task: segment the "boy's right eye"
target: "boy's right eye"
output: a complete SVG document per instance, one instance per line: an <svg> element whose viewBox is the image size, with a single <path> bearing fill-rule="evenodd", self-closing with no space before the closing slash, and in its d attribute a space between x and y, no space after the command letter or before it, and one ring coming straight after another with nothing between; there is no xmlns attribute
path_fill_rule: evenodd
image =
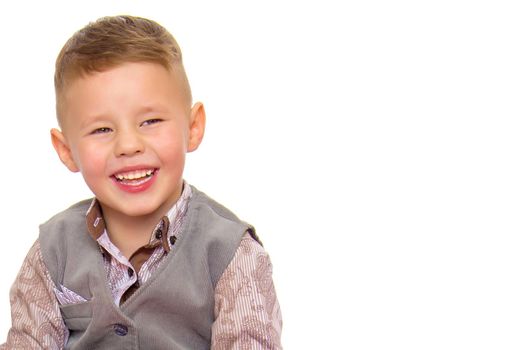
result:
<svg viewBox="0 0 525 350"><path fill-rule="evenodd" d="M102 128L98 128L92 131L91 134L96 134L107 133L111 131L111 129L107 127L100 127Z"/></svg>

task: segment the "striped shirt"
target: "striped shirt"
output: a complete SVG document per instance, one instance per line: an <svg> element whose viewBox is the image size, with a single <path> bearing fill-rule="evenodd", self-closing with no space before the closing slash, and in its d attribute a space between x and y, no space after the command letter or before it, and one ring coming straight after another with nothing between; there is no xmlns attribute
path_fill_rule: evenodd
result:
<svg viewBox="0 0 525 350"><path fill-rule="evenodd" d="M215 294L215 321L212 327L212 349L281 349L280 338L282 324L280 310L272 280L272 266L267 253L249 234L245 234L233 259L217 283ZM6 343L0 346L0 350L7 349L63 349L67 341L69 334L61 316L59 306L83 302L83 298L63 286L56 286L51 279L42 258L38 239L30 250L12 287L10 293L12 324ZM148 243L133 253L128 260L110 240L98 201L94 199L86 215L86 222L90 235L98 242L105 268L108 286L112 294L115 304L119 305L152 276L177 241L192 193L191 188L185 183L181 197L155 227Z"/></svg>

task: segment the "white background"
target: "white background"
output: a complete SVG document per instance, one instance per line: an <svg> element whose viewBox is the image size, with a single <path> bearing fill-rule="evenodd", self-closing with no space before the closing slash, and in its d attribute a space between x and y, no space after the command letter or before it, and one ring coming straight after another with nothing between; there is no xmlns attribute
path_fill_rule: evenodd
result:
<svg viewBox="0 0 525 350"><path fill-rule="evenodd" d="M79 175L69 173L59 162L49 142L49 129L55 126L53 81L54 60L62 45L76 30L100 16L126 13L152 18L171 30L181 45L195 100L204 101L208 116L207 134L199 152L190 155L185 178L256 226L274 263L274 278L284 318L283 345L288 349L521 349L525 348L524 218L525 202L524 167L525 13L518 1L211 1L136 1L3 2L0 6L0 75L2 172L0 320L0 335L4 338L10 324L8 292L25 255L38 233L38 224L75 201L91 196Z"/></svg>

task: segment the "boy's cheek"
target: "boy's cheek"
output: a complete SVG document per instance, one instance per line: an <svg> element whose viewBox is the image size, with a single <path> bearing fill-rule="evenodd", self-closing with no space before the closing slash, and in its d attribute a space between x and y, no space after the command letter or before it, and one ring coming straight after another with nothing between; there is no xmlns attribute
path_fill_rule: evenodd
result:
<svg viewBox="0 0 525 350"><path fill-rule="evenodd" d="M101 176L104 172L106 167L106 163L105 158L100 154L103 152L90 152L82 151L74 155L74 160L80 171L84 176Z"/></svg>

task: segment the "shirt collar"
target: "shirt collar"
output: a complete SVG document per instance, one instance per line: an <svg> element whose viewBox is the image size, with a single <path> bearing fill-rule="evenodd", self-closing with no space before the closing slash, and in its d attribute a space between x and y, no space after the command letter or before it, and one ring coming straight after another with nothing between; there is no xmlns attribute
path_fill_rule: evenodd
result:
<svg viewBox="0 0 525 350"><path fill-rule="evenodd" d="M192 194L192 189L184 180L182 194L178 200L161 219L152 232L148 246L152 246L156 245L160 242L167 253L174 244L178 237L182 220L186 213L189 200ZM98 242L99 238L106 232L106 227L101 207L98 200L94 197L86 214L86 221L87 229L92 238Z"/></svg>

